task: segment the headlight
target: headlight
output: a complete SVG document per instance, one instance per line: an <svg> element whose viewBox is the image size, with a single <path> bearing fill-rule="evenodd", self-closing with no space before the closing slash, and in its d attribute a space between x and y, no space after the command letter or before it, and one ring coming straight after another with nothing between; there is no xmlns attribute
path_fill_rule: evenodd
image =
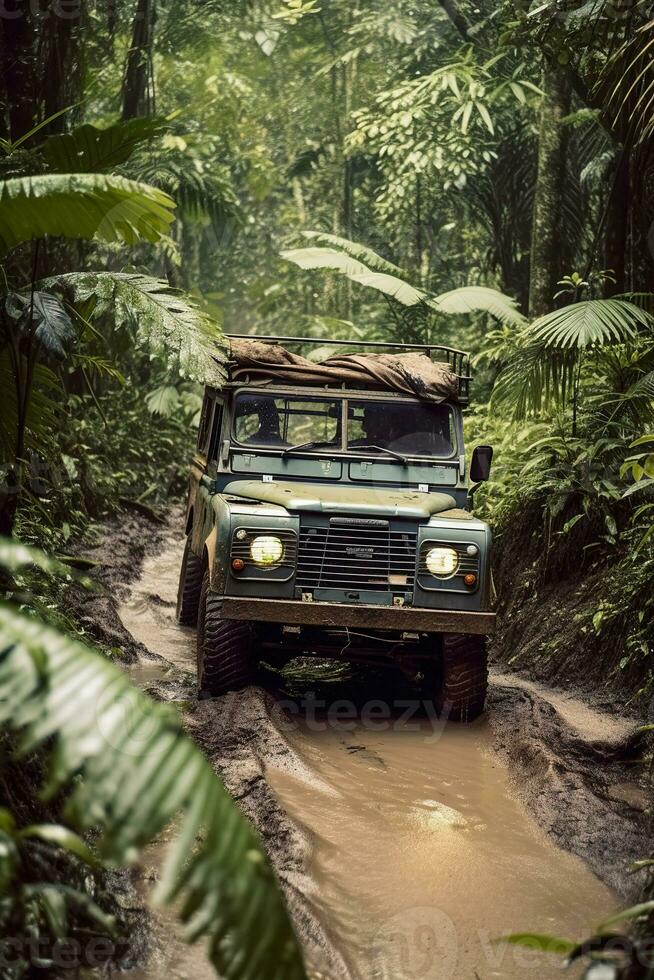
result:
<svg viewBox="0 0 654 980"><path fill-rule="evenodd" d="M425 561L428 571L433 575L440 578L445 578L453 576L458 568L459 562L459 558L457 553L454 549L447 547L435 547L426 552Z"/></svg>
<svg viewBox="0 0 654 980"><path fill-rule="evenodd" d="M276 565L280 563L284 556L284 546L282 541L279 537L266 535L254 537L250 545L250 555L253 561L258 565L266 567Z"/></svg>

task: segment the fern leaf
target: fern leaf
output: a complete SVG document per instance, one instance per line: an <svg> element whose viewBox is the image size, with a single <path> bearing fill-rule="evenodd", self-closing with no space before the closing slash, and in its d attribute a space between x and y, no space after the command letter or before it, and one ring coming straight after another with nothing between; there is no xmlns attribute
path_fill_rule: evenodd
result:
<svg viewBox="0 0 654 980"><path fill-rule="evenodd" d="M28 177L13 178L0 183L0 251L4 253L22 242L48 235L89 239L97 238L133 244L143 238L154 243L166 233L173 220L174 203L170 197L156 188L118 176L98 174L47 174Z"/></svg>
<svg viewBox="0 0 654 980"><path fill-rule="evenodd" d="M199 750L179 730L179 722L168 706L155 704L135 688L120 669L93 651L6 603L0 610L0 723L21 734L21 747L24 754L51 744L50 780L45 795L67 790L66 818L81 832L97 828L99 857L112 864L126 864L182 811L178 834L167 856L156 895L158 902L180 901L180 916L191 938L207 937L210 957L219 974L237 980L264 975L272 980L306 980L300 950L261 844Z"/></svg>
<svg viewBox="0 0 654 980"><path fill-rule="evenodd" d="M68 273L47 280L43 283L48 289L61 289L72 303L94 302L93 317L106 317L117 327L126 327L134 330L137 338L154 353L167 355L171 367L176 364L181 374L200 383L219 386L225 379L224 365L227 359L226 343L218 325L208 314L201 310L193 299L175 290L165 281L134 273Z"/></svg>

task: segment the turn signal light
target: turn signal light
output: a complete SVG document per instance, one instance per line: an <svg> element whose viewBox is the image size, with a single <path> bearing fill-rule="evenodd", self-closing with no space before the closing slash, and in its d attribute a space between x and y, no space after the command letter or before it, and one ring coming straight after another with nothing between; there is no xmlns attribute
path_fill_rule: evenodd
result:
<svg viewBox="0 0 654 980"><path fill-rule="evenodd" d="M476 574L472 573L467 573L464 577L464 582L466 586L471 587L475 585L477 580Z"/></svg>
<svg viewBox="0 0 654 980"><path fill-rule="evenodd" d="M245 563L243 559L239 558L233 558L231 565L233 571L237 572L241 572L245 567Z"/></svg>

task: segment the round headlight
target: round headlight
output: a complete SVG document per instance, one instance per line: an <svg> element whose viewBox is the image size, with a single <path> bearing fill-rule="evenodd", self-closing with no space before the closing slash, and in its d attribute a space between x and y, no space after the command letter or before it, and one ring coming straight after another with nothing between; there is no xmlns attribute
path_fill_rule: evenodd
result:
<svg viewBox="0 0 654 980"><path fill-rule="evenodd" d="M425 561L428 571L433 575L440 578L445 578L453 576L458 569L459 561L458 554L454 549L447 547L437 547L429 550L425 556Z"/></svg>
<svg viewBox="0 0 654 980"><path fill-rule="evenodd" d="M252 559L257 565L264 566L272 566L278 564L282 561L284 554L284 548L282 540L275 536L266 536L255 536L250 545L250 554Z"/></svg>

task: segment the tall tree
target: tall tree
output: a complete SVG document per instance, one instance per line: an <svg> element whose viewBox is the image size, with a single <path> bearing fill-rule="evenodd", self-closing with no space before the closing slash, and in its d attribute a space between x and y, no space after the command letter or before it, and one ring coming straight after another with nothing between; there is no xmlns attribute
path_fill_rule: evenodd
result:
<svg viewBox="0 0 654 980"><path fill-rule="evenodd" d="M131 44L128 53L122 89L122 119L126 120L149 114L154 110L154 88L152 74L152 50L156 17L156 7L155 0L137 0L133 22Z"/></svg>
<svg viewBox="0 0 654 980"><path fill-rule="evenodd" d="M569 74L565 68L548 60L544 65L542 82L543 96L541 108L538 155L538 169L533 211L529 305L529 312L532 317L540 316L550 309L556 284L562 272L560 265L563 185L565 174L567 133L561 119L570 112L571 96L571 86Z"/></svg>

